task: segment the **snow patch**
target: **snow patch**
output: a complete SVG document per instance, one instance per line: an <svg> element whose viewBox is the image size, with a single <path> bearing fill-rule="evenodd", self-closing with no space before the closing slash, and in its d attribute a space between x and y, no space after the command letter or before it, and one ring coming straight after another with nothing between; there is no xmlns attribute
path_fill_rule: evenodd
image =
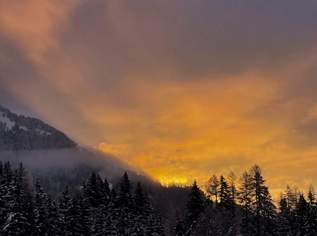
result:
<svg viewBox="0 0 317 236"><path fill-rule="evenodd" d="M15 123L16 122L11 121L7 116L5 113L1 112L0 113L0 123L4 123L6 126L8 130L10 130L14 127Z"/></svg>
<svg viewBox="0 0 317 236"><path fill-rule="evenodd" d="M37 132L41 135L48 135L46 136L52 135L52 133L41 129L36 129Z"/></svg>
<svg viewBox="0 0 317 236"><path fill-rule="evenodd" d="M30 130L28 128L24 126L20 126L19 128L25 131L26 131Z"/></svg>

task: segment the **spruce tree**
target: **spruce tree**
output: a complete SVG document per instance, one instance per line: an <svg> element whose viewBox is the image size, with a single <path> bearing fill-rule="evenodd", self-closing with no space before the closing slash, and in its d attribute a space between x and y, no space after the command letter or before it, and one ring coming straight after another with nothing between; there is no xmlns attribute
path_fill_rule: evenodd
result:
<svg viewBox="0 0 317 236"><path fill-rule="evenodd" d="M0 161L0 178L1 180L4 174L3 163L4 162Z"/></svg>
<svg viewBox="0 0 317 236"><path fill-rule="evenodd" d="M299 198L299 194L297 189L295 188L291 188L288 184L286 187L286 197L288 205L291 211L295 210Z"/></svg>
<svg viewBox="0 0 317 236"><path fill-rule="evenodd" d="M9 207L13 204L14 200L14 192L13 194L14 187L12 179L12 171L10 163L5 163L3 167L2 161L1 163L1 167L0 186L0 225L2 226L6 222L8 214L9 213L11 208Z"/></svg>
<svg viewBox="0 0 317 236"><path fill-rule="evenodd" d="M136 188L134 196L134 203L136 211L135 212L136 220L133 229L133 233L137 235L164 235L164 232L160 217L157 213L153 208L148 197L147 193L145 193L142 187L141 183L138 182Z"/></svg>
<svg viewBox="0 0 317 236"><path fill-rule="evenodd" d="M315 192L314 187L311 185L309 188L307 196L308 198L309 207L308 218L308 225L309 231L311 234L312 235L317 235L317 209Z"/></svg>
<svg viewBox="0 0 317 236"><path fill-rule="evenodd" d="M91 234L89 227L90 225L89 217L89 213L84 205L84 203L81 197L79 196L76 198L71 200L71 205L69 209L68 216L67 231L67 235L78 235L87 236Z"/></svg>
<svg viewBox="0 0 317 236"><path fill-rule="evenodd" d="M177 211L176 215L176 219L175 230L174 228L175 232L175 236L181 236L185 235L186 230L185 227L185 223L183 219L179 214Z"/></svg>
<svg viewBox="0 0 317 236"><path fill-rule="evenodd" d="M52 236L63 235L63 228L60 226L63 226L63 219L61 218L61 214L59 214L59 211L57 203L49 198L48 201L47 221L48 228L47 229L47 234Z"/></svg>
<svg viewBox="0 0 317 236"><path fill-rule="evenodd" d="M117 198L117 205L118 203L120 207L131 207L132 205L132 195L131 193L132 189L132 185L129 179L127 172L125 172L119 184L119 192Z"/></svg>
<svg viewBox="0 0 317 236"><path fill-rule="evenodd" d="M77 230L80 235L89 235L90 233L90 229L89 212L89 208L88 206L81 195L76 199L76 209L77 209L75 218L78 223L78 228Z"/></svg>
<svg viewBox="0 0 317 236"><path fill-rule="evenodd" d="M92 173L87 182L84 186L84 194L85 200L89 202L90 206L94 208L97 208L102 205L105 205L107 201L106 191L104 183L99 175L95 173Z"/></svg>
<svg viewBox="0 0 317 236"><path fill-rule="evenodd" d="M282 230L287 231L288 228L288 234L292 235L296 234L297 230L296 215L296 209L298 205L299 196L297 190L292 188L291 187L287 185L286 189L284 194L281 195L280 204L280 209L278 216L278 220L279 230L284 231Z"/></svg>
<svg viewBox="0 0 317 236"><path fill-rule="evenodd" d="M4 165L3 170L3 175L5 179L6 183L10 183L12 181L13 175L13 170L12 170L10 162L6 162Z"/></svg>
<svg viewBox="0 0 317 236"><path fill-rule="evenodd" d="M239 190L238 195L239 202L242 208L242 215L241 230L244 236L245 235L253 235L254 231L254 227L252 223L253 217L252 207L253 195L252 177L250 173L248 172L244 172L241 178L241 186Z"/></svg>
<svg viewBox="0 0 317 236"><path fill-rule="evenodd" d="M316 204L316 196L314 188L312 185L310 185L308 191L307 198L308 196L308 201L310 205L311 206L315 206Z"/></svg>
<svg viewBox="0 0 317 236"><path fill-rule="evenodd" d="M309 235L310 231L309 230L309 209L309 205L305 198L303 194L300 194L298 202L295 210L296 224L296 235Z"/></svg>
<svg viewBox="0 0 317 236"><path fill-rule="evenodd" d="M36 235L48 235L47 231L49 227L48 222L48 197L41 186L39 182L39 180L36 181L35 190L35 210L34 208L35 225Z"/></svg>
<svg viewBox="0 0 317 236"><path fill-rule="evenodd" d="M291 210L289 206L288 205L287 199L285 196L281 195L279 203L278 225L278 229L279 235L290 235L292 231L291 218Z"/></svg>
<svg viewBox="0 0 317 236"><path fill-rule="evenodd" d="M134 203L136 211L137 214L141 214L145 212L149 206L149 203L147 198L144 192L140 182L138 182L136 186L134 197Z"/></svg>
<svg viewBox="0 0 317 236"><path fill-rule="evenodd" d="M30 226L28 220L24 214L20 210L16 209L12 212L10 212L4 225L2 229L2 235L7 236L21 236L30 235L33 233L31 232L30 231Z"/></svg>
<svg viewBox="0 0 317 236"><path fill-rule="evenodd" d="M254 196L253 205L255 217L256 235L264 235L268 233L273 233L275 229L275 223L274 225L276 215L275 212L275 205L274 205L270 194L268 188L265 184L265 180L264 180L259 166L255 165L252 169L252 176L253 198Z"/></svg>
<svg viewBox="0 0 317 236"><path fill-rule="evenodd" d="M227 209L232 209L234 204L232 200L231 193L231 189L230 189L226 180L223 176L220 176L220 188L219 195L220 201L219 206L223 207Z"/></svg>
<svg viewBox="0 0 317 236"><path fill-rule="evenodd" d="M230 192L231 201L235 204L236 202L237 193L236 182L236 178L237 178L234 172L232 171L231 171L228 176Z"/></svg>
<svg viewBox="0 0 317 236"><path fill-rule="evenodd" d="M215 204L216 206L218 203L219 191L220 184L218 179L216 175L213 175L208 182L207 191L208 194Z"/></svg>
<svg viewBox="0 0 317 236"><path fill-rule="evenodd" d="M62 195L59 200L59 221L61 232L63 232L63 235L68 235L72 232L70 232L71 228L70 221L71 215L70 213L72 205L72 199L68 189L68 187L66 187L62 194Z"/></svg>
<svg viewBox="0 0 317 236"><path fill-rule="evenodd" d="M204 210L204 197L202 192L199 188L196 181L195 180L192 186L189 198L189 200L187 203L186 214L185 221L185 225L186 233L189 234L194 227L197 222L197 221L201 214Z"/></svg>
<svg viewBox="0 0 317 236"><path fill-rule="evenodd" d="M22 164L19 164L18 168L14 172L14 174L10 175L10 180L13 181L9 186L7 200L9 200L8 205L8 212L6 217L6 221L4 225L2 230L4 235L31 235L34 229L33 214L32 216L33 209L32 198L27 182L26 178L26 173ZM9 162L6 166L7 174L11 169Z"/></svg>
<svg viewBox="0 0 317 236"><path fill-rule="evenodd" d="M94 212L95 215L94 220L92 224L91 235L98 236L102 236L107 234L105 234L106 230L106 213L104 209L104 205L103 207L101 207L95 211Z"/></svg>
<svg viewBox="0 0 317 236"><path fill-rule="evenodd" d="M104 182L104 191L106 203L107 204L109 203L111 196L111 191L109 183L107 179L105 177Z"/></svg>

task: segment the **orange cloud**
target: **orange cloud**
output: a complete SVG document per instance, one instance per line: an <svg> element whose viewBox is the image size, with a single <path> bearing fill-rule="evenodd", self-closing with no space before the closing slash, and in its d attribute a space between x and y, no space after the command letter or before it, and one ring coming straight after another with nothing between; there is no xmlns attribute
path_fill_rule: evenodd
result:
<svg viewBox="0 0 317 236"><path fill-rule="evenodd" d="M277 192L289 182L304 186L311 182L316 183L316 119L316 53L312 49L315 45L315 24L308 13L314 7L299 2L296 8L287 10L276 3L269 3L262 14L243 4L235 8L222 1L206 1L174 3L167 1L97 1L58 0L54 1L34 0L25 1L7 0L0 2L1 56L0 87L33 110L39 117L64 130L81 143L97 146L102 150L113 154L134 166L142 169L154 178L166 184L174 182L179 184L190 183L196 178L202 185L212 173L228 172L232 170L239 172L255 163L262 166L272 188ZM298 23L289 28L288 19Z"/></svg>
<svg viewBox="0 0 317 236"><path fill-rule="evenodd" d="M21 48L27 49L27 54L38 63L43 60L48 49L54 48L58 46L58 34L63 30L61 25L65 24L70 12L75 5L75 0L69 0L63 1L59 0L55 1L43 0L28 0L23 2L16 0L5 0L0 2L0 27L6 35L21 44Z"/></svg>

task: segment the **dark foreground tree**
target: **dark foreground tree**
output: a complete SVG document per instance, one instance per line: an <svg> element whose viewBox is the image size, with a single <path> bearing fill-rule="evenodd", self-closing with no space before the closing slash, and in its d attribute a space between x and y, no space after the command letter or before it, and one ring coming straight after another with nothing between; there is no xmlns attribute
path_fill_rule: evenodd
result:
<svg viewBox="0 0 317 236"><path fill-rule="evenodd" d="M265 235L269 234L273 235L276 230L275 220L276 216L275 205L274 205L270 194L268 188L265 184L265 181L262 175L261 171L260 166L254 165L251 170L252 176L253 198L253 204L255 219L254 218L255 223L256 235Z"/></svg>
<svg viewBox="0 0 317 236"><path fill-rule="evenodd" d="M191 190L187 204L186 213L184 220L183 219L179 219L176 226L176 235L190 235L196 224L201 214L204 210L205 204L205 199L204 195L200 189L199 188L196 181L194 181L193 186L192 184Z"/></svg>

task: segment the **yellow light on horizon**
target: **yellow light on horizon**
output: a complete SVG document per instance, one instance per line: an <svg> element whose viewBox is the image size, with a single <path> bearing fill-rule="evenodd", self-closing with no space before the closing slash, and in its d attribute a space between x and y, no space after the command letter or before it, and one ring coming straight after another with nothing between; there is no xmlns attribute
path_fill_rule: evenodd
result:
<svg viewBox="0 0 317 236"><path fill-rule="evenodd" d="M160 176L159 178L158 176L158 181L164 186L168 187L169 186L187 186L189 183L187 178L186 177L178 176Z"/></svg>

